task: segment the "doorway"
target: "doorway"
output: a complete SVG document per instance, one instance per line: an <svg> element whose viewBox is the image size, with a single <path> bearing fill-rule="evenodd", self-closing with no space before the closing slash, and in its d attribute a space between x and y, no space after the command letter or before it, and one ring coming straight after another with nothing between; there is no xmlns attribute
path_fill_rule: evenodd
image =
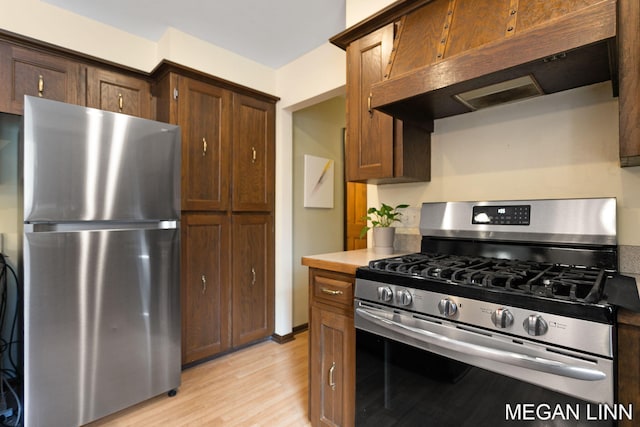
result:
<svg viewBox="0 0 640 427"><path fill-rule="evenodd" d="M293 246L292 269L293 278L292 295L292 324L294 328L299 327L308 323L308 268L301 265L300 261L302 256L343 251L347 248L347 235L353 235L351 248L358 245L366 247L366 239L358 239L363 223L358 223L366 213L366 184L345 185L344 164L344 129L346 125L346 101L344 96L338 96L294 112L292 117L293 135L293 192L292 223ZM305 155L309 155L334 161L333 172L333 206L329 208L304 207L304 173Z"/></svg>

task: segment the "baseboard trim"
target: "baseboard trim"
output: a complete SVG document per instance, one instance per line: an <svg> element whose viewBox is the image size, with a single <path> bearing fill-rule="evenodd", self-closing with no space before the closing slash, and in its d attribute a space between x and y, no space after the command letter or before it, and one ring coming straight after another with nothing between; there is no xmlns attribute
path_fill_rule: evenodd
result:
<svg viewBox="0 0 640 427"><path fill-rule="evenodd" d="M293 332L285 335L280 335L275 333L271 335L272 340L279 344L284 344L292 341L295 339L294 334Z"/></svg>
<svg viewBox="0 0 640 427"><path fill-rule="evenodd" d="M308 323L307 323L293 327L293 334L295 335L297 334L305 331L308 330Z"/></svg>
<svg viewBox="0 0 640 427"><path fill-rule="evenodd" d="M296 334L306 331L308 328L308 324L305 324L294 327L291 333L285 335L281 335L273 333L271 337L272 340L279 344L284 344L290 342L294 340Z"/></svg>

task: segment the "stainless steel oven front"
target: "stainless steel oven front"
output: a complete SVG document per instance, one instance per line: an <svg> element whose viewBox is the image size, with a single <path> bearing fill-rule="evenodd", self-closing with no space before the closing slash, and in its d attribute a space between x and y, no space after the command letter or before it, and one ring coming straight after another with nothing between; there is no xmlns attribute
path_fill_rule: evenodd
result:
<svg viewBox="0 0 640 427"><path fill-rule="evenodd" d="M550 345L485 329L366 301L355 300L356 351L356 426L476 426L523 425L549 426L614 425L616 420L624 417L626 408L614 406L614 364L611 357L573 351L563 346Z"/></svg>

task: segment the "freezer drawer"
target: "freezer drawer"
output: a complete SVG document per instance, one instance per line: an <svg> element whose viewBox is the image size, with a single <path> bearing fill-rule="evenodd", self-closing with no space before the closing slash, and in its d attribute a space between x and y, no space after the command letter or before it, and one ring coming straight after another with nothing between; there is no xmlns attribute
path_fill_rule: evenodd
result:
<svg viewBox="0 0 640 427"><path fill-rule="evenodd" d="M25 233L24 267L25 275L24 333L25 415L26 426L77 426L180 386L179 229L132 230L93 230Z"/></svg>

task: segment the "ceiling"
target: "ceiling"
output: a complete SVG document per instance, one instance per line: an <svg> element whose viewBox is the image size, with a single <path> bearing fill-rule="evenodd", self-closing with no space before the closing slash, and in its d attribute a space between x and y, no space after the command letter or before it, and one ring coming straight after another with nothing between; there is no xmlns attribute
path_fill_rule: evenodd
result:
<svg viewBox="0 0 640 427"><path fill-rule="evenodd" d="M152 41L158 41L167 29L171 27L272 68L278 68L327 42L330 37L345 29L345 0L179 0L42 0L45 2L125 31Z"/></svg>

